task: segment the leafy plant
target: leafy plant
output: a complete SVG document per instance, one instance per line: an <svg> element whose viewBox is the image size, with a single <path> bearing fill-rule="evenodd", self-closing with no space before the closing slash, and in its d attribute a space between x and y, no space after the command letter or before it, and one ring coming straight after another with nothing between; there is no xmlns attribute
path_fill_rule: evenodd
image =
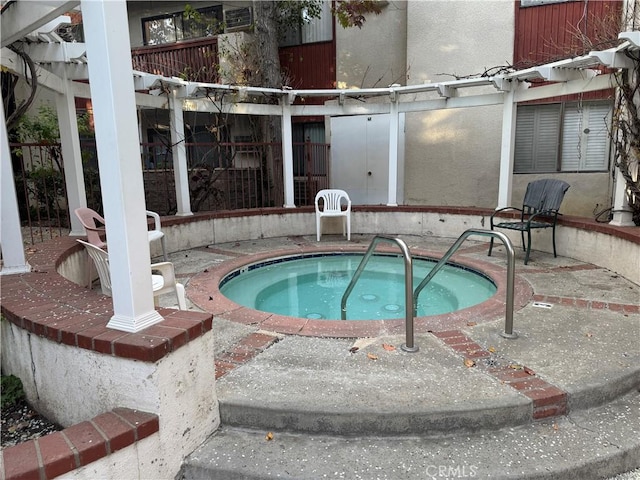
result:
<svg viewBox="0 0 640 480"><path fill-rule="evenodd" d="M377 15L381 13L384 4L378 0L337 0L332 10L340 25L344 28L356 27L361 28L366 20L366 15L373 13Z"/></svg>
<svg viewBox="0 0 640 480"><path fill-rule="evenodd" d="M50 105L44 104L39 107L37 115L24 115L20 120L17 127L17 132L19 141L23 142L36 141L34 142L54 144L60 142L60 134L58 121L56 112ZM78 131L81 136L93 136L93 131L90 125L88 112L78 116Z"/></svg>
<svg viewBox="0 0 640 480"><path fill-rule="evenodd" d="M21 380L17 377L13 375L1 376L1 407L4 408L17 403L26 397L25 396Z"/></svg>
<svg viewBox="0 0 640 480"><path fill-rule="evenodd" d="M31 151L28 159L24 162L28 169L16 169L16 180L19 190L27 192L30 211L37 217L67 219L64 177L64 168L60 140L60 134L58 120L55 110L49 105L40 105L37 115L24 115L20 120L16 128L18 142L26 143L30 142L40 144L43 148ZM78 115L78 131L81 136L89 137L93 136L88 114ZM99 191L99 179L91 169L85 168L85 184L90 192ZM23 148L17 148L13 152L16 157L23 157ZM87 165L87 151L82 151L83 161Z"/></svg>

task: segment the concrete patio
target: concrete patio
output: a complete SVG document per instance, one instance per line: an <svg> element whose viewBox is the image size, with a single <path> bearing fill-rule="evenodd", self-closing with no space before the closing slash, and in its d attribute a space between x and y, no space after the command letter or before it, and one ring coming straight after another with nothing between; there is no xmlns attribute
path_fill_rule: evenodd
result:
<svg viewBox="0 0 640 480"><path fill-rule="evenodd" d="M282 251L365 250L376 231L399 236L414 250L442 255L465 227L481 228L485 212L467 208L357 208L351 242L329 233L316 243L311 212L302 209L247 212L242 215L202 214L189 218L163 218L171 259L187 289L191 311L175 311L171 295L161 305L162 323L134 334L105 328L112 313L111 299L102 295L96 283L91 292L69 279L84 277L83 252L72 237L60 238L28 249L32 272L2 278L3 339L13 335L17 341L3 344L3 356L28 378L27 385L43 407L67 406L58 412L70 427L52 437L3 451L5 478L17 472L73 472L74 478L94 478L98 475L128 476L131 468L162 477L160 461L172 464L172 479L182 464L181 477L284 478L457 478L605 478L640 467L638 411L640 307L637 229L607 226L582 219L564 218L559 233L559 258L535 249L529 265L523 266L521 249L516 249L516 340L503 339L504 307L502 297L444 319L416 319L416 353L404 353L398 347L405 341L403 320L375 322L325 322L275 316L232 305L217 295L216 276L233 265ZM106 442L90 425L124 407L150 412L148 436L115 453L107 441L100 455L80 456L80 465L63 439L76 432L94 432L77 446L95 451L95 441ZM485 242L467 242L454 258L490 271L500 290L507 259L502 248L487 258ZM78 390L59 376L74 370L78 383L109 382L123 393L99 402L82 401L95 387ZM169 369L156 387L133 375L116 381L118 371ZM36 452L54 443L67 451L64 462ZM110 367L95 377L83 357ZM163 401L158 408L148 401L159 394ZM51 369L49 357L65 367ZM148 400L136 392L148 387ZM189 441L174 443L179 434ZM204 412L209 420L195 420Z"/></svg>
<svg viewBox="0 0 640 480"><path fill-rule="evenodd" d="M400 351L405 336L395 321L389 324L389 331L376 327L370 336L361 331L350 338L332 338L331 330L291 330L296 322L272 322L268 316L250 315L241 308L222 312L213 305L206 285L223 262L241 263L263 252L275 253L286 250L313 251L326 247L345 248L346 241L339 236L327 236L318 244L313 236L294 236L218 244L170 255L194 308L214 313L215 351L222 428L189 457L183 469L183 478L221 477L226 478L439 478L444 470L451 479L462 473L479 478L605 478L640 466L639 416L640 354L640 287L610 271L588 263L537 251L526 267L517 248L517 277L531 286L531 296L516 310L514 323L519 339L509 340L498 335L504 327L503 315L480 311L478 317L448 326L416 328L417 354ZM503 248L488 259L485 244L472 242L460 251L460 258L490 263L501 269L507 264ZM451 239L417 236L400 236L413 249L444 253L451 244ZM366 249L372 236L354 235L350 247Z"/></svg>

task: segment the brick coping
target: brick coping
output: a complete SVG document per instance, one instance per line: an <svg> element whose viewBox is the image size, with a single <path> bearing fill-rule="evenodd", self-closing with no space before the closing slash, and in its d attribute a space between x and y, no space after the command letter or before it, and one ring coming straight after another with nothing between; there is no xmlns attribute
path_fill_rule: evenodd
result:
<svg viewBox="0 0 640 480"><path fill-rule="evenodd" d="M114 356L148 362L154 362L212 329L212 315L207 313L161 308L157 310L164 320L137 333L131 333L107 328L107 324L114 313L111 298L74 283L62 277L56 269L68 256L83 249L72 237L60 237L27 249L28 261L32 268L30 273L1 276L1 312L4 318L27 331L55 342Z"/></svg>
<svg viewBox="0 0 640 480"><path fill-rule="evenodd" d="M138 333L129 333L105 328L113 313L111 299L97 292L91 291L64 278L56 270L68 257L82 248L73 237L60 237L27 249L27 259L32 268L30 273L1 276L1 314L9 321L28 331L56 342L115 356L151 362L156 361L192 340L212 329L212 310L204 307L209 313L163 309L158 310L165 320ZM188 217L162 217L163 225L169 226L214 219L281 214L302 214L313 212L313 207L271 208L197 213ZM561 216L558 223L571 227L615 236L640 245L640 227L618 227L581 217ZM460 215L490 215L494 210L484 208L440 206L404 206L390 207L380 206L354 206L353 211L372 212L415 212ZM292 326L290 320L286 319L283 329L289 334ZM498 284L505 275L500 274L493 278ZM300 328L293 326L294 332L300 332ZM504 216L513 216L513 213L505 212ZM403 328L401 320L397 328Z"/></svg>
<svg viewBox="0 0 640 480"><path fill-rule="evenodd" d="M2 449L2 479L9 480L51 479L87 465L135 443L159 431L159 420L158 415L125 408L118 408L97 416L90 420L79 423L60 431L7 448Z"/></svg>

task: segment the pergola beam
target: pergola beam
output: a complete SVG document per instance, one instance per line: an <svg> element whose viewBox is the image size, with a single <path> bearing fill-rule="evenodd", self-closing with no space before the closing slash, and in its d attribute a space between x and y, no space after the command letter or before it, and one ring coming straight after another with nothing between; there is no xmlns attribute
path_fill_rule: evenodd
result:
<svg viewBox="0 0 640 480"><path fill-rule="evenodd" d="M73 9L80 4L80 1L62 1L50 0L46 1L31 2L19 1L9 4L0 17L0 47L5 47L29 35L56 18Z"/></svg>
<svg viewBox="0 0 640 480"><path fill-rule="evenodd" d="M73 62L80 63L84 63L86 59L86 47L84 43L59 42L61 43L25 43L23 46L25 53L27 53L35 63L47 63L60 62L69 63Z"/></svg>

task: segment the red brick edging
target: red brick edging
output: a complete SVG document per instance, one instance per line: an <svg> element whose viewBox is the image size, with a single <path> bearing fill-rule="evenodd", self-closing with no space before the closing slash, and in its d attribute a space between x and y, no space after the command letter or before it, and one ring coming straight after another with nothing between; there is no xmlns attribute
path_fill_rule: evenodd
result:
<svg viewBox="0 0 640 480"><path fill-rule="evenodd" d="M36 246L30 250L28 260L33 270L29 273L1 276L1 313L4 321L8 321L35 335L46 338L54 342L118 357L148 362L155 362L211 330L213 315L206 313L168 309L157 309L164 320L137 333L129 333L105 327L113 314L112 299L95 291L91 291L64 278L57 272L57 267L70 255L82 248L72 237L62 237ZM118 407L112 411L45 436L3 449L2 454L3 465L0 473L2 480L25 480L53 478L93 462L159 431L158 415Z"/></svg>
<svg viewBox="0 0 640 480"><path fill-rule="evenodd" d="M523 365L518 365L514 364L491 367L483 367L484 371L494 378L518 391L532 400L533 404L533 419L539 419L567 414L568 409L567 400L568 396L566 392L539 377L529 368ZM483 366L475 362L476 359L490 358L493 354L481 346L469 337L459 330L447 330L449 331L430 332L437 338L463 357L474 361L473 366Z"/></svg>
<svg viewBox="0 0 640 480"><path fill-rule="evenodd" d="M126 447L159 431L159 419L157 415L125 408L118 408L87 421L76 424L61 431L52 433L2 450L2 478L6 480L44 480L51 479L89 464Z"/></svg>
<svg viewBox="0 0 640 480"><path fill-rule="evenodd" d="M260 332L256 332L248 335L231 347L231 349L225 351L215 359L215 376L216 380L228 373L232 370L244 364L268 348L280 339L276 336Z"/></svg>
<svg viewBox="0 0 640 480"><path fill-rule="evenodd" d="M212 315L207 313L169 309L157 309L164 320L137 333L124 332L105 327L113 314L112 299L96 291L91 291L64 278L57 272L56 267L70 255L81 250L82 246L71 237L61 237L34 247L28 259L32 269L30 273L1 276L1 312L3 317L24 330L56 342L105 354L148 362L154 362L212 329Z"/></svg>

